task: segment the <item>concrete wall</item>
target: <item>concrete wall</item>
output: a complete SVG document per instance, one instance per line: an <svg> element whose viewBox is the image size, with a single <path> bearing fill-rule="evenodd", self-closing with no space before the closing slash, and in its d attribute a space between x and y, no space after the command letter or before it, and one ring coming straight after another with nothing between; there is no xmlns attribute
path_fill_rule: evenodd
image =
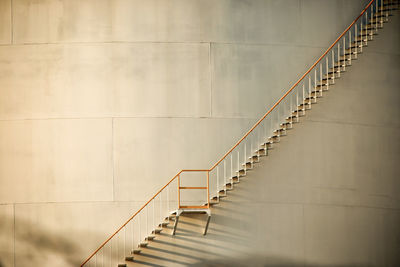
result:
<svg viewBox="0 0 400 267"><path fill-rule="evenodd" d="M398 165L400 158L400 93L397 89L400 82L400 54L398 48L400 44L400 13L397 12L364 51L348 70L312 108L281 140L268 155L242 178L233 191L228 191L228 196L212 208L212 215L208 235L202 236L205 219L204 215L191 215L181 216L175 236L168 235L168 229L135 259L140 264L127 266L144 266L149 263L158 266L354 266L400 266L400 172Z"/></svg>
<svg viewBox="0 0 400 267"><path fill-rule="evenodd" d="M258 1L206 1L202 0L186 1L62 0L0 0L0 230L0 261L3 266L25 266L27 261L38 266L51 265L56 259L59 266L75 265L181 168L207 168L232 145L271 104L296 80L362 9L366 1L320 1L312 0ZM64 245L57 246L55 240L62 240Z"/></svg>

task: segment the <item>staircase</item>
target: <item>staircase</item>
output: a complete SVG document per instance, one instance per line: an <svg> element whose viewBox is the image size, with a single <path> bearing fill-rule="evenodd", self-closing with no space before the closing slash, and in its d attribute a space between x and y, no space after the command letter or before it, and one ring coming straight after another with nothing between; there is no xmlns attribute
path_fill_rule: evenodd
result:
<svg viewBox="0 0 400 267"><path fill-rule="evenodd" d="M167 235L175 235L181 221L186 231L195 231L200 226L204 227L202 234L206 235L213 207L219 204L221 199L229 197L229 191L233 191L238 183L260 162L260 158L268 156L269 151L287 135L296 123L300 123L300 117L305 116L325 93L333 88L337 81L343 74L349 70L353 60L357 60L369 43L375 39L379 31L390 18L400 7L400 0L372 0L326 51L307 71L229 151L209 169L189 170L181 170L113 234L104 242L83 262L81 266L127 266L136 262L143 263L141 256L145 252L150 249L152 243L160 240L154 248L156 252L163 253L164 249L160 246ZM203 220L202 214L206 214L203 225L199 225L186 218L180 218L182 213L192 213L199 220ZM188 198L182 191L193 190L192 197ZM152 256L156 261L158 256ZM180 252L174 252L179 256Z"/></svg>

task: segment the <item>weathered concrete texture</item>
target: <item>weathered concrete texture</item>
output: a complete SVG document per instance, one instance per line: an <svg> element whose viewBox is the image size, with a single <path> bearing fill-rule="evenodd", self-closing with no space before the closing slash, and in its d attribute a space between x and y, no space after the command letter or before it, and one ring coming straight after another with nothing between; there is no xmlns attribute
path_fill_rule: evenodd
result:
<svg viewBox="0 0 400 267"><path fill-rule="evenodd" d="M12 204L0 208L0 261L4 265L25 266L76 266L163 184L182 168L207 168L225 152L278 97L291 85L354 18L367 1L291 0L270 1L198 0L189 1L67 0L0 0L0 37L0 67L0 203L15 203L15 239L11 234L14 228ZM399 94L394 89L399 84L398 15L391 20L337 84L289 134L253 172L214 210L209 235L200 235L199 218L183 220L176 237L164 236L156 241L145 254L137 257L138 263L167 265L206 264L257 266L284 264L294 266L333 264L391 266L399 265L399 172L396 165L399 160ZM11 37L11 27L16 45L7 45ZM121 248L121 236L112 249ZM10 242L16 242L16 252L9 246ZM14 24L10 24L11 4Z"/></svg>
<svg viewBox="0 0 400 267"><path fill-rule="evenodd" d="M20 121L0 121L0 203L16 202L61 201L112 200L112 186L113 182L112 163L112 119L88 119L86 120L42 120Z"/></svg>
<svg viewBox="0 0 400 267"><path fill-rule="evenodd" d="M368 1L350 1L346 0L332 1L299 0L269 1L205 0L188 1L182 0L167 1L153 0L146 1L106 0L89 0L85 1L71 0L56 1L46 0L15 0L13 12L15 18L14 33L16 43L92 42L126 41L131 42L143 41L150 42L237 42L264 43L299 43L317 46L328 46L334 36L350 23L352 18L360 12L360 7ZM326 32L327 28L333 30L333 36Z"/></svg>
<svg viewBox="0 0 400 267"><path fill-rule="evenodd" d="M141 202L98 202L76 203L70 203L16 204L15 213L15 235L16 249L15 247L16 266L79 266L85 256L87 256L93 251L134 213L144 204ZM115 249L118 245L122 249L124 236L122 232L113 244ZM12 217L4 217L5 221L12 221ZM108 260L109 256L105 253L104 258ZM125 217L120 216L125 213Z"/></svg>
<svg viewBox="0 0 400 267"><path fill-rule="evenodd" d="M250 119L209 119L175 118L142 119L127 118L123 119L114 119L115 195L116 200L145 200L151 197L162 185L166 183L181 169L208 169L216 161L223 156L223 152L228 150L242 135L242 129L250 128L254 121ZM189 178L187 183L192 183ZM156 162L157 168L153 167Z"/></svg>
<svg viewBox="0 0 400 267"><path fill-rule="evenodd" d="M244 177L243 182L236 190L229 193L229 199L224 199L221 204L212 208L213 215L207 237L201 234L205 220L205 216L185 215L180 218L180 223L175 236L171 236L171 226L160 235L139 255L135 255L135 263L127 266L144 266L148 265L165 266L311 266L397 266L399 261L398 252L398 245L399 231L395 223L399 222L400 213L389 210L350 206L260 202L246 202L247 192L240 190L247 187ZM259 179L265 180L260 177L248 177Z"/></svg>
<svg viewBox="0 0 400 267"><path fill-rule="evenodd" d="M209 45L205 44L84 44L80 45L37 45L0 47L0 86L2 90L2 97L0 101L0 119L47 118L72 118L123 116L188 116L199 117L209 115L210 103L209 87L210 83L209 64Z"/></svg>
<svg viewBox="0 0 400 267"><path fill-rule="evenodd" d="M10 266L14 266L14 222L15 224L14 217L14 204L10 204L8 205L0 205L0 227L1 231L0 238L0 266L5 267Z"/></svg>
<svg viewBox="0 0 400 267"><path fill-rule="evenodd" d="M286 266L398 266L400 262L400 197L400 173L397 166L400 156L399 94L396 90L400 71L398 56L375 52L388 45L384 34L398 34L397 28L388 28L374 39L348 70L305 116L270 152L235 188L212 209L212 217L209 234L203 238L200 233L205 219L195 215L182 219L175 238L164 233L136 258L138 264L156 264L164 266L178 266L190 264L197 266L275 266L279 264Z"/></svg>
<svg viewBox="0 0 400 267"><path fill-rule="evenodd" d="M10 44L11 42L11 24L11 0L0 0L0 44Z"/></svg>
<svg viewBox="0 0 400 267"><path fill-rule="evenodd" d="M212 115L218 117L233 116L258 118L264 114L292 85L308 68L310 64L315 61L326 50L321 48L268 45L213 44L212 47L213 86L212 91ZM311 63L306 65L305 62Z"/></svg>

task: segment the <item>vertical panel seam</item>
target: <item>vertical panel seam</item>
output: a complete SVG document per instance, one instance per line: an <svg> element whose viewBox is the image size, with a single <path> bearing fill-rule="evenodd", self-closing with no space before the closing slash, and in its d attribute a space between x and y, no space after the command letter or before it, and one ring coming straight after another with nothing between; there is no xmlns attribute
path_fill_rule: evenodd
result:
<svg viewBox="0 0 400 267"><path fill-rule="evenodd" d="M112 201L116 200L115 199L115 187L114 170L114 164L115 166L114 158L115 160L114 153L114 117L112 117L111 120L111 137L112 141L111 146L112 151L111 152L112 172Z"/></svg>
<svg viewBox="0 0 400 267"><path fill-rule="evenodd" d="M212 98L212 91L213 87L212 80L212 63L211 65L212 59L212 44L210 41L209 46L209 70L210 86L210 117L212 117L212 107L213 103Z"/></svg>
<svg viewBox="0 0 400 267"><path fill-rule="evenodd" d="M302 207L302 213L303 229L303 257L304 265L306 265L306 232L305 228L306 230L306 226L305 223L306 225L305 213L304 208L305 210L305 205L303 202Z"/></svg>
<svg viewBox="0 0 400 267"><path fill-rule="evenodd" d="M16 265L16 258L15 243L16 229L15 210L15 205L16 205L14 202L13 207L13 218L14 220L13 225L14 223L13 232L13 266L15 267Z"/></svg>
<svg viewBox="0 0 400 267"><path fill-rule="evenodd" d="M14 39L13 32L14 28L13 26L14 22L13 13L13 0L10 0L10 38L11 44L14 44Z"/></svg>

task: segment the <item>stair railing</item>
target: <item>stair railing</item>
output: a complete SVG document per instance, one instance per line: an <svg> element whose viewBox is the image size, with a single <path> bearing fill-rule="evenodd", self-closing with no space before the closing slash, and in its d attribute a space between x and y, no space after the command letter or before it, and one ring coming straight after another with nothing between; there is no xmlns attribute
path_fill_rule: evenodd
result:
<svg viewBox="0 0 400 267"><path fill-rule="evenodd" d="M224 194L238 182L261 156L268 154L268 150L284 136L307 110L317 101L342 74L363 49L387 20L395 0L371 0L359 15L318 59L295 83L254 125L249 131L208 170L183 170L179 172L105 241L80 265L88 265L101 266L112 265L123 259L128 261L133 259L130 255L135 252L135 248L146 246L148 240L162 228L165 220L169 218L171 210L187 207L191 208L208 209L213 201L219 201L219 197ZM205 189L207 199L199 205L189 206L181 205L180 191L188 189ZM194 172L203 173L207 185L199 186L182 186L181 175Z"/></svg>

